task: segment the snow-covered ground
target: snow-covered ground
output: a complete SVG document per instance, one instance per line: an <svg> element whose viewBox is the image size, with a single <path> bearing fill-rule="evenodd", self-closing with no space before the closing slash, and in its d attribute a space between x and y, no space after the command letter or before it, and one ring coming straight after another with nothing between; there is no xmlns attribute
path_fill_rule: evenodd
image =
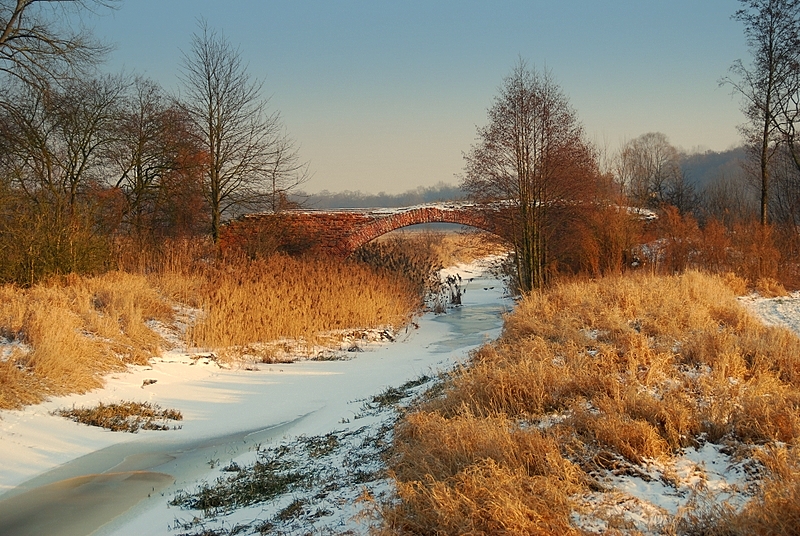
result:
<svg viewBox="0 0 800 536"><path fill-rule="evenodd" d="M768 299L761 298L755 294L740 298L740 302L764 321L767 325L780 326L785 327L800 335L800 291L797 291L785 297L780 297Z"/></svg>
<svg viewBox="0 0 800 536"><path fill-rule="evenodd" d="M105 388L86 394L59 398L19 411L0 411L0 534L96 534L101 535L271 533L367 533L373 500L392 490L380 458L390 440L398 400L401 405L430 384L437 373L465 359L469 350L500 334L503 313L512 307L500 281L485 272L486 265L461 265L442 274L460 277L463 306L444 315L426 314L396 336L395 344L354 339L350 352L339 352L344 359L221 368L212 357L174 351L152 361L151 365L109 377ZM731 459L724 447L707 443L668 463L651 460L642 465L621 464L599 478L613 493L592 493L582 497L583 509L574 519L584 530L602 533L610 527L599 518L620 520L629 530L650 533L700 494L735 505L745 500L751 480L747 463ZM56 409L116 402L126 400L149 402L184 413L179 429L128 434L91 428L51 414ZM767 322L786 326L800 333L800 292L789 297L772 299L742 297L742 302ZM242 487L249 487L254 466L268 472L287 486L238 497ZM189 509L199 490L231 500L212 499Z"/></svg>
<svg viewBox="0 0 800 536"><path fill-rule="evenodd" d="M303 499L306 509L312 508L320 529L366 531L367 521L352 519L366 486L378 494L389 484L377 469L382 441L376 431L387 428L396 416L391 403L423 388L436 374L465 359L469 350L500 334L503 313L512 306L499 281L484 273L486 264L458 266L447 272L461 274L464 305L444 315L426 314L395 335L395 344L355 340L339 360L303 360L289 364L249 364L233 369L221 368L213 358L175 350L151 361L151 365L108 377L105 388L87 394L56 398L21 411L0 411L0 494L0 534L87 534L100 527L97 534L133 535L200 532L204 526L220 526L271 519L300 497L312 495L317 499ZM274 455L278 451L281 463L314 475L289 495L221 517L168 504L180 490L193 491L200 485L233 474L231 470ZM131 400L151 403L183 412L179 428L167 431L112 432L78 424L51 414L59 408L85 407ZM283 514L285 526L308 521L295 512L293 517ZM339 490L327 489L326 481L340 479ZM317 446L318 438L327 438L324 447ZM374 447L359 449L372 440Z"/></svg>
<svg viewBox="0 0 800 536"><path fill-rule="evenodd" d="M685 448L683 453L668 462L657 460L646 460L639 465L616 459L614 469L593 475L607 490L589 493L579 499L584 509L573 516L574 522L587 532L602 534L612 528L623 534L660 534L663 527L691 503L708 504L725 504L733 508L741 507L751 496L760 475L752 460L737 458L731 445L705 443L696 448ZM785 327L800 335L800 291L785 297L766 299L754 294L740 298L740 302L768 325ZM609 526L608 520L613 520L615 526Z"/></svg>

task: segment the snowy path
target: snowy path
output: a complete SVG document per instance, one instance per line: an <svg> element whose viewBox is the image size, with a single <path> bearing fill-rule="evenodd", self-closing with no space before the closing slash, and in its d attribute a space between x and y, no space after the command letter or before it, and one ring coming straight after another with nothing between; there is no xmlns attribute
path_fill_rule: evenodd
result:
<svg viewBox="0 0 800 536"><path fill-rule="evenodd" d="M785 327L800 335L800 291L797 291L786 297L782 297L766 299L755 296L749 296L741 298L740 301L750 310L762 319L766 324Z"/></svg>

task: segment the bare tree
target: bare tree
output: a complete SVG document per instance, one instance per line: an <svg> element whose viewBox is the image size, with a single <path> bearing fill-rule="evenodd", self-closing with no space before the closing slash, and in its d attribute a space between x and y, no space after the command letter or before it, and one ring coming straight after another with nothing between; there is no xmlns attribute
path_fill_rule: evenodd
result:
<svg viewBox="0 0 800 536"><path fill-rule="evenodd" d="M299 153L292 139L284 133L276 141L271 163L267 171L267 175L270 182L270 187L268 207L272 212L278 212L293 205L288 195L309 179L308 164L300 159Z"/></svg>
<svg viewBox="0 0 800 536"><path fill-rule="evenodd" d="M753 194L753 190L749 188L745 178L736 174L727 176L723 174L716 177L704 187L701 198L702 214L705 220L714 219L727 226L752 220L758 213L758 200Z"/></svg>
<svg viewBox="0 0 800 536"><path fill-rule="evenodd" d="M681 171L679 153L669 142L667 136L659 132L650 132L642 135L626 143L620 150L615 160L615 174L624 192L631 202L640 207L656 208L684 190L684 178Z"/></svg>
<svg viewBox="0 0 800 536"><path fill-rule="evenodd" d="M141 235L154 214L166 176L174 173L182 166L187 165L184 155L201 152L199 148L194 144L189 119L183 109L171 100L157 83L137 76L131 87L132 91L122 99L120 114L114 130L114 140L108 152L109 160L119 173L113 186L121 190L126 201L123 217L134 234Z"/></svg>
<svg viewBox="0 0 800 536"><path fill-rule="evenodd" d="M670 205L676 207L682 216L687 214L696 212L699 207L700 201L700 197L695 186L689 179L683 170L678 170L678 173L672 175L668 181L664 184L663 189L659 195L662 205Z"/></svg>
<svg viewBox="0 0 800 536"><path fill-rule="evenodd" d="M88 30L75 22L81 13L95 9L113 7L117 0L0 0L0 72L21 80L28 84L40 85L71 77L98 62L109 49L93 38Z"/></svg>
<svg viewBox="0 0 800 536"><path fill-rule="evenodd" d="M541 72L529 69L521 59L503 82L500 91L488 113L489 125L478 129L478 141L465 156L466 166L462 187L478 200L499 202L510 209L510 230L514 241L520 290L529 291L545 284L547 277L548 238L553 228L555 215L570 205L593 190L587 176L596 177L597 166L594 151L586 141L576 114L549 71Z"/></svg>
<svg viewBox="0 0 800 536"><path fill-rule="evenodd" d="M770 201L770 216L773 221L781 224L785 224L797 234L800 223L800 169L798 165L797 147L787 142L773 160L771 170L774 186Z"/></svg>
<svg viewBox="0 0 800 536"><path fill-rule="evenodd" d="M72 212L81 194L93 183L102 183L105 169L105 150L113 140L113 129L118 117L118 101L126 86L125 79L116 75L82 81L67 81L62 88L29 86L18 83L14 106L6 108L3 135L6 152L0 158L15 187L26 193L31 200Z"/></svg>
<svg viewBox="0 0 800 536"><path fill-rule="evenodd" d="M199 142L207 156L204 178L204 188L211 215L211 234L215 241L219 238L219 232L223 217L237 210L250 210L270 204L272 185L286 184L286 178L304 169L283 130L279 114L267 111L267 100L262 97L262 82L251 80L239 49L233 47L225 37L210 29L205 21L200 21L200 32L194 35L189 53L184 54L182 72L185 91L184 105L193 124Z"/></svg>
<svg viewBox="0 0 800 536"><path fill-rule="evenodd" d="M95 80L72 81L59 88L43 87L18 83L13 95L14 106L0 108L0 171L10 182L8 193L0 207L0 247L11 271L4 276L21 283L30 284L47 274L92 271L106 266L108 250L106 240L100 233L103 222L98 218L105 176L104 151L110 140L115 117L116 101L122 90L114 76Z"/></svg>
<svg viewBox="0 0 800 536"><path fill-rule="evenodd" d="M800 54L800 0L740 0L743 7L735 13L734 19L744 23L746 40L752 56L752 64L748 66L738 59L731 67L733 78L725 78L722 82L731 85L743 98L743 110L749 122L742 127L743 135L758 165L761 195L760 200L760 219L762 225L767 226L770 190L770 162L781 141L779 116L782 107L789 102L794 91Z"/></svg>

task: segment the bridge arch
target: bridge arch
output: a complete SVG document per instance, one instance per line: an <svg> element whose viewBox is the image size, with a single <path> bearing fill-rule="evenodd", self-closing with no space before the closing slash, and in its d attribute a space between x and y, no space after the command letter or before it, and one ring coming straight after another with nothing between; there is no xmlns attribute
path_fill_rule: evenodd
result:
<svg viewBox="0 0 800 536"><path fill-rule="evenodd" d="M388 210L384 209L344 209L328 211L318 210L302 210L273 213L248 214L226 224L221 231L220 249L239 249L253 256L264 249L296 253L313 252L340 257L348 257L358 248L384 234L410 225L430 223L449 223L474 227L507 239L507 226L502 224L507 218L503 207L457 203L430 205Z"/></svg>
<svg viewBox="0 0 800 536"><path fill-rule="evenodd" d="M450 223L468 226L483 230L502 237L497 228L496 224L486 217L486 212L479 210L469 209L473 207L444 208L436 206L419 207L390 214L373 220L359 227L341 241L340 252L343 256L348 256L360 247L381 236L395 230L412 225L431 223Z"/></svg>

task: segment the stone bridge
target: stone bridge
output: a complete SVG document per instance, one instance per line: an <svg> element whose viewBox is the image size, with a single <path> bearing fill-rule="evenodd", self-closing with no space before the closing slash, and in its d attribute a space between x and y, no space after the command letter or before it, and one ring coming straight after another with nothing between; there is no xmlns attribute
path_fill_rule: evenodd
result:
<svg viewBox="0 0 800 536"><path fill-rule="evenodd" d="M250 214L229 223L222 230L220 242L222 248L238 247L252 254L259 250L279 250L291 253L315 252L346 258L361 246L388 232L411 225L438 222L458 224L477 228L502 236L501 209L465 203L449 204L437 204L391 209L298 210L275 213Z"/></svg>

